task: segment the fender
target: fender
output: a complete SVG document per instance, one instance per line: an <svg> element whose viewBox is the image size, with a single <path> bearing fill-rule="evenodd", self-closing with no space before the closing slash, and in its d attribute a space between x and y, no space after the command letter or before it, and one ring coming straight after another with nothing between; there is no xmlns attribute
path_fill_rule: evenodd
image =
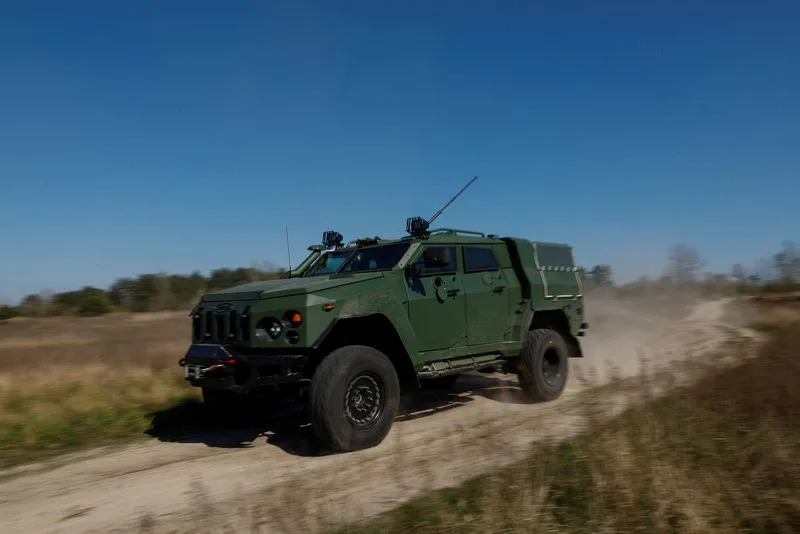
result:
<svg viewBox="0 0 800 534"><path fill-rule="evenodd" d="M406 340L414 338L408 336L408 331L405 338L398 327L384 313L366 313L336 317L313 343L312 347L317 354L316 365L331 351L343 345L358 344L372 346L387 355L395 366L401 385L404 389L413 389L419 386L417 377Z"/></svg>
<svg viewBox="0 0 800 534"><path fill-rule="evenodd" d="M555 308L537 308L532 315L528 329L531 330L537 328L551 328L561 333L570 348L570 357L583 357L583 355L580 343L576 336L572 333L568 316L563 308L557 307ZM584 327L586 323L582 323L580 327ZM577 335L581 335L580 331Z"/></svg>

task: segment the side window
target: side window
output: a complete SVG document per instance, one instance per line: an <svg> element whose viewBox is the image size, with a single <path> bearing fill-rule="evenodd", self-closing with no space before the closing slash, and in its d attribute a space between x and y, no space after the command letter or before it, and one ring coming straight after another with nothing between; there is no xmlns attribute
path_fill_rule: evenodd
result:
<svg viewBox="0 0 800 534"><path fill-rule="evenodd" d="M464 247L464 263L466 272L497 270L499 266L491 249L487 248L478 248Z"/></svg>
<svg viewBox="0 0 800 534"><path fill-rule="evenodd" d="M455 247L449 246L430 246L423 249L421 261L421 274L443 273L456 272L457 267Z"/></svg>

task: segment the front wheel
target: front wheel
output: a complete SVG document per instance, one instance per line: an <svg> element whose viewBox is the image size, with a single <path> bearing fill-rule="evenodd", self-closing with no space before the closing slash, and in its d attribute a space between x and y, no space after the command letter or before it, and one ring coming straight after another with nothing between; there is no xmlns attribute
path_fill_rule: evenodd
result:
<svg viewBox="0 0 800 534"><path fill-rule="evenodd" d="M328 446L336 450L351 451L372 447L380 443L388 433L392 425L398 409L400 388L397 375L393 365L387 356L372 347L353 345L336 349L324 358L312 377L309 398L310 419L315 435Z"/></svg>
<svg viewBox="0 0 800 534"><path fill-rule="evenodd" d="M528 333L517 364L520 386L527 398L532 401L549 401L558 398L565 387L568 375L568 348L564 339L561 334L554 330L548 329L535 329Z"/></svg>

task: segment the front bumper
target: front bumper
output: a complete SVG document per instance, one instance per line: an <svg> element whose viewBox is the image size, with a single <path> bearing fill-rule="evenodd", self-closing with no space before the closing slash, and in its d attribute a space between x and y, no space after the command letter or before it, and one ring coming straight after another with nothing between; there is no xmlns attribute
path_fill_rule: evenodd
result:
<svg viewBox="0 0 800 534"><path fill-rule="evenodd" d="M240 393L246 393L258 388L269 388L285 384L297 383L305 379L304 369L308 362L308 356L296 354L237 354L232 347L209 344L192 344L179 363L185 370L185 379L195 386L224 390Z"/></svg>

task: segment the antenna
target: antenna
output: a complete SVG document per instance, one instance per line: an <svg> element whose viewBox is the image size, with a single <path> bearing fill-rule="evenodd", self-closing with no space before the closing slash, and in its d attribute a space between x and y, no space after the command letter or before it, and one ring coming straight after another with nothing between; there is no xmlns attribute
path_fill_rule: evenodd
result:
<svg viewBox="0 0 800 534"><path fill-rule="evenodd" d="M292 266L291 259L290 246L289 239L288 226L289 225L285 226L285 231L287 248L288 264L289 262L288 271L291 276Z"/></svg>
<svg viewBox="0 0 800 534"><path fill-rule="evenodd" d="M444 210L464 192L470 185L476 181L478 177L474 176L457 194L453 197L440 209L428 220L429 224L433 222L436 218L438 218Z"/></svg>
<svg viewBox="0 0 800 534"><path fill-rule="evenodd" d="M406 227L406 231L412 236L418 237L427 235L431 223L442 214L442 212L464 192L470 185L476 181L478 177L474 176L467 184L440 209L432 216L430 220L426 220L420 217L414 217L407 219Z"/></svg>

